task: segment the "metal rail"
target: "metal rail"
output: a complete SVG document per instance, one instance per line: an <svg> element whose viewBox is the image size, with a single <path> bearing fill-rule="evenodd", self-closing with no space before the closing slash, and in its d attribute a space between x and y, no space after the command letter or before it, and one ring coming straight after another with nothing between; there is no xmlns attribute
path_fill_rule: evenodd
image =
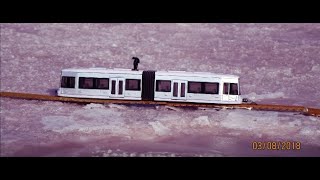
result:
<svg viewBox="0 0 320 180"><path fill-rule="evenodd" d="M0 97L12 98L23 99L35 100L50 101L56 101L74 103L100 103L105 104L103 103L126 104L135 104L158 105L164 105L178 107L195 107L218 108L231 108L231 109L235 108L255 110L276 111L299 112L305 115L320 117L320 109L316 108L312 108L301 106L276 105L260 104L241 104L237 105L219 104L198 103L182 102L172 102L152 101L130 100L105 99L103 99L78 98L64 97L36 94L27 93L7 92L0 92Z"/></svg>

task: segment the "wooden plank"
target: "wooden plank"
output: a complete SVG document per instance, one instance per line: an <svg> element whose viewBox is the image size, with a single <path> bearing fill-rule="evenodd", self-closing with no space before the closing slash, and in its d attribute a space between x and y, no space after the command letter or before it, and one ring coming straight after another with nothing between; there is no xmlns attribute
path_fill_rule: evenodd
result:
<svg viewBox="0 0 320 180"><path fill-rule="evenodd" d="M306 115L315 116L320 117L320 109L316 108L312 108L301 106L276 105L260 104L241 104L237 105L223 104L216 104L200 103L178 102L149 101L129 100L103 99L79 98L63 97L47 95L27 93L9 92L0 92L0 97L14 98L23 99L35 100L52 101L56 101L74 103L100 103L104 104L108 103L121 104L136 104L159 105L164 105L176 107L196 107L219 108L239 108L256 110L277 111L300 112Z"/></svg>

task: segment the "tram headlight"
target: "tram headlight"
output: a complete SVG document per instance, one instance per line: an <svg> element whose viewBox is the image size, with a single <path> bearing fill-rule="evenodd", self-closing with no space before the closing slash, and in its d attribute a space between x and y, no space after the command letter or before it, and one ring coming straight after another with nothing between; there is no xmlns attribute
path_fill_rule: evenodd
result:
<svg viewBox="0 0 320 180"><path fill-rule="evenodd" d="M248 98L242 98L242 102L248 102L249 101Z"/></svg>

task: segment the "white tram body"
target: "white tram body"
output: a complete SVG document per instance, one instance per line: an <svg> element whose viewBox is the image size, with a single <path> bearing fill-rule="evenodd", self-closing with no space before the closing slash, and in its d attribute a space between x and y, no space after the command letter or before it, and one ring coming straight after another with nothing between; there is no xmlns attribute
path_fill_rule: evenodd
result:
<svg viewBox="0 0 320 180"><path fill-rule="evenodd" d="M130 69L117 69L95 68L88 68L86 69L64 69L61 73L61 85L58 91L58 96L82 98L114 99L135 100L173 101L180 102L210 103L223 104L241 104L242 100L240 93L239 77L234 75L225 75L206 72L165 71L133 71Z"/></svg>

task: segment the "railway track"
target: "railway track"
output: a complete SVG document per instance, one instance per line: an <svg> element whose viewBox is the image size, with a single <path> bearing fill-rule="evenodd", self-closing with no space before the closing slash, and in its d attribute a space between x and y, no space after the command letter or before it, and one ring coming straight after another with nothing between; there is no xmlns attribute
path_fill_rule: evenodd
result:
<svg viewBox="0 0 320 180"><path fill-rule="evenodd" d="M312 108L301 106L276 105L260 104L241 104L237 105L215 104L197 103L175 102L171 102L149 101L125 100L105 99L101 99L79 98L63 97L47 95L35 94L28 93L6 92L0 92L0 97L10 98L25 99L31 100L54 101L74 103L100 103L105 104L103 103L126 104L134 104L157 105L163 105L177 107L194 107L217 108L243 109L256 110L272 111L295 112L299 112L305 115L320 117L320 109L316 108Z"/></svg>

